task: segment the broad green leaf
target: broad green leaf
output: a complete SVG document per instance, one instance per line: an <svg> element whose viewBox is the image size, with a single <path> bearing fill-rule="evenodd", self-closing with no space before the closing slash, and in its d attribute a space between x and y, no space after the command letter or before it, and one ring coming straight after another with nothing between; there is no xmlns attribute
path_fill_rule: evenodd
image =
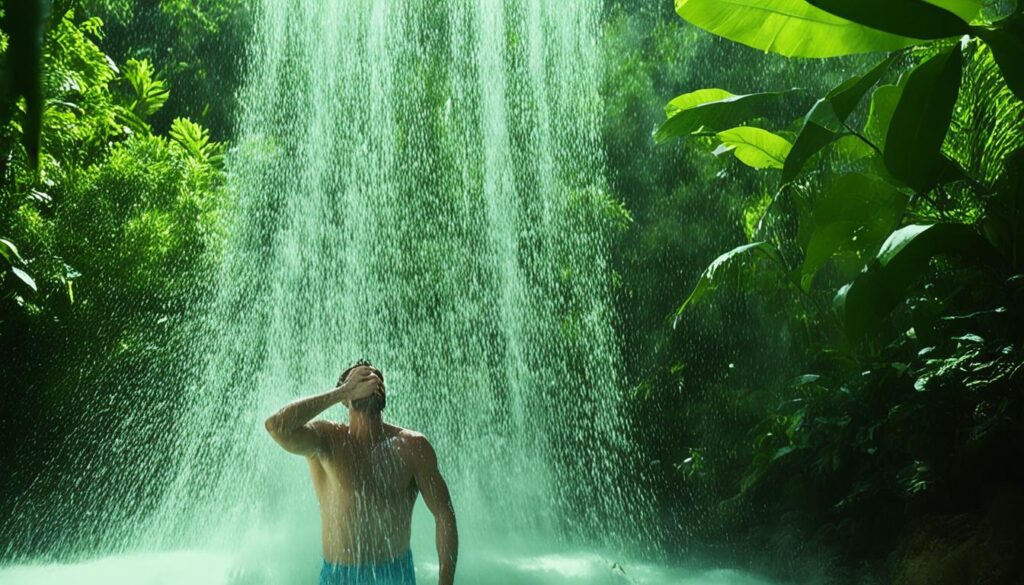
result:
<svg viewBox="0 0 1024 585"><path fill-rule="evenodd" d="M1006 160L1005 171L997 182L994 196L990 199L982 225L986 237L1008 260L1014 272L1019 274L1024 268L1024 148L1020 148L1009 155Z"/></svg>
<svg viewBox="0 0 1024 585"><path fill-rule="evenodd" d="M833 147L833 151L842 158L849 162L855 161L875 155L876 153L862 138L852 135L845 135L834 142Z"/></svg>
<svg viewBox="0 0 1024 585"><path fill-rule="evenodd" d="M784 163L781 181L786 183L796 178L806 162L824 147L841 137L842 133L827 128L814 119L819 113L819 109L827 106L827 102L819 101L808 115L795 141L791 150Z"/></svg>
<svg viewBox="0 0 1024 585"><path fill-rule="evenodd" d="M710 102L714 102L736 97L735 95L725 90L717 88L705 88L678 96L669 102L665 107L666 118L670 118L680 111L689 109Z"/></svg>
<svg viewBox="0 0 1024 585"><path fill-rule="evenodd" d="M930 58L910 72L889 123L883 150L885 166L892 175L909 186L921 192L926 192L934 186L944 166L941 147L949 128L955 103L958 95L961 77L961 51L958 43Z"/></svg>
<svg viewBox="0 0 1024 585"><path fill-rule="evenodd" d="M843 320L848 334L854 340L876 329L888 313L903 299L906 289L915 282L928 267L930 259L939 254L970 256L974 262L989 262L994 256L994 249L971 227L964 224L907 225L892 233L885 242L871 264L852 282L841 289L834 299L833 306Z"/></svg>
<svg viewBox="0 0 1024 585"><path fill-rule="evenodd" d="M854 110L866 94L881 78L889 69L896 58L895 54L883 60L866 73L849 79L832 90L826 95L826 99L831 103L835 114L844 121Z"/></svg>
<svg viewBox="0 0 1024 585"><path fill-rule="evenodd" d="M965 22L972 22L979 18L981 10L984 4L983 0L927 0L929 4L932 4L953 13Z"/></svg>
<svg viewBox="0 0 1024 585"><path fill-rule="evenodd" d="M34 291L38 291L37 286L33 278L27 273L23 270L17 267L12 266L10 269L14 275L26 285Z"/></svg>
<svg viewBox="0 0 1024 585"><path fill-rule="evenodd" d="M760 255L780 264L784 265L777 249L771 244L767 242L756 242L743 245L721 255L712 262L702 274L695 287L676 312L673 325L677 324L683 313L690 305L699 301L710 292L719 284L723 271L734 265L738 260L748 255Z"/></svg>
<svg viewBox="0 0 1024 585"><path fill-rule="evenodd" d="M723 130L745 122L759 115L759 110L766 104L784 95L798 91L793 89L783 91L741 95L734 95L719 89L704 89L679 96L667 104L665 108L668 119L655 133L655 140L660 143L675 137L688 135L702 128L713 131Z"/></svg>
<svg viewBox="0 0 1024 585"><path fill-rule="evenodd" d="M906 206L906 198L897 189L875 176L856 173L840 177L816 203L810 218L810 234L801 273L801 285L808 291L814 275L827 261L837 254L846 252L860 255L866 252L873 252L898 223Z"/></svg>
<svg viewBox="0 0 1024 585"><path fill-rule="evenodd" d="M731 151L741 162L756 169L771 168L782 169L785 161L792 147L790 142L779 136L763 129L749 126L735 128L717 133L717 138L723 142L713 153L717 156Z"/></svg>
<svg viewBox="0 0 1024 585"><path fill-rule="evenodd" d="M786 160L781 180L785 183L796 177L808 159L826 146L844 135L843 123L860 102L863 97L889 69L895 57L893 56L882 61L865 74L851 78L829 92L823 99L819 100L805 118L804 123L794 143L793 148Z"/></svg>
<svg viewBox="0 0 1024 585"><path fill-rule="evenodd" d="M886 137L891 119L902 94L903 89L902 85L881 85L873 93L864 132L865 137L878 147L884 151Z"/></svg>
<svg viewBox="0 0 1024 585"><path fill-rule="evenodd" d="M1024 100L1024 11L1018 13L990 27L973 27L971 32L983 40L990 48L1007 85L1019 99ZM1024 0L1019 0L1019 7L1024 7Z"/></svg>
<svg viewBox="0 0 1024 585"><path fill-rule="evenodd" d="M916 39L894 35L867 27L833 15L802 0L675 0L675 11L689 22L716 35L765 51L775 52L788 57L829 57L879 51L890 51L919 43Z"/></svg>
<svg viewBox="0 0 1024 585"><path fill-rule="evenodd" d="M896 35L919 39L937 39L963 35L969 32L969 24L952 12L921 0L806 0L811 4L836 16L841 17L868 27ZM961 4L956 2L950 2L946 5Z"/></svg>

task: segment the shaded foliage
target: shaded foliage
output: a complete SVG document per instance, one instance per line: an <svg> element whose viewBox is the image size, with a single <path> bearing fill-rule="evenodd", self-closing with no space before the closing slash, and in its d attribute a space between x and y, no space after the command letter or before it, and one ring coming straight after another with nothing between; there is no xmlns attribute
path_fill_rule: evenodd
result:
<svg viewBox="0 0 1024 585"><path fill-rule="evenodd" d="M694 318L693 301L704 295L723 258L747 258L737 252L772 246L777 262L748 263L744 278L727 281L763 296L765 277L788 294L788 313L778 313L779 321L805 333L793 341L805 356L789 365L791 382L767 388L763 418L742 436L732 436L734 448L746 454L745 472L735 477L736 464L704 460L701 474L734 478L729 506L752 506L768 513L747 525L763 539L779 519L832 548L840 564L873 563L879 579L889 581L886 571L914 560L897 559L887 570L882 562L917 519L946 514L990 516L995 509L985 494L1003 485L1019 492L1024 476L1006 466L981 460L1012 461L1024 454L1020 388L1022 306L1019 241L1020 149L1024 131L1020 97L1014 95L1016 63L999 44L1017 42L1016 18L971 2L850 3L812 0L790 4L813 5L855 25L917 40L829 91L798 121L747 120L747 127L797 135L782 164L747 164L756 168L782 168L776 193L763 205L750 241L714 261L678 310L682 325ZM757 25L736 39L733 21L695 10L700 2L677 1L679 15L710 31L745 43L771 31L785 41L797 28L807 34L824 20ZM889 39L853 27L824 54L784 44L759 47L786 55L827 56L891 48ZM1024 568L1008 558L996 583L1016 579ZM695 143L705 141L700 118L690 123ZM1024 534L1012 529L999 536L1019 544ZM748 3L772 11L783 3L767 1ZM1024 510L1018 500L1005 510Z"/></svg>

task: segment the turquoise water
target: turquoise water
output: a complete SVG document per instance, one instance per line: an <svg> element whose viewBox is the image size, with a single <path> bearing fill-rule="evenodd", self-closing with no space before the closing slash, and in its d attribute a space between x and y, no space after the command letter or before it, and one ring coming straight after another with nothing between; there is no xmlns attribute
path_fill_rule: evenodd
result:
<svg viewBox="0 0 1024 585"><path fill-rule="evenodd" d="M193 585L238 585L262 583L316 583L317 567L311 567L283 576L280 571L241 569L233 565L231 557L208 552L179 551L146 555L139 554L99 559L75 565L24 566L0 570L0 578L6 585L38 585L44 583L74 583L82 585L106 585L112 583L131 583L139 585L168 585L186 583ZM480 556L462 564L458 573L457 582L503 585L555 585L559 584L630 585L770 585L766 582L728 569L689 571L646 564L620 564L591 552L530 556L498 554ZM437 568L435 563L417 563L417 578L419 583L436 583Z"/></svg>

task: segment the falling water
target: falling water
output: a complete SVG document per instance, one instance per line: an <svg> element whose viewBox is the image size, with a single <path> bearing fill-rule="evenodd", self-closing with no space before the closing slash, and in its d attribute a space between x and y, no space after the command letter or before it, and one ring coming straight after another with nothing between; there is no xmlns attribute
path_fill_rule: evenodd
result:
<svg viewBox="0 0 1024 585"><path fill-rule="evenodd" d="M237 526L280 522L314 503L306 469L267 439L260 423L265 416L300 395L327 390L348 361L366 356L385 372L389 389L388 421L419 430L432 440L452 488L465 542L497 541L502 534L528 541L586 539L612 544L640 534L646 502L624 483L630 447L620 407L623 401L610 305L610 279L602 230L603 180L599 134L599 1L364 1L288 3L266 0L253 43L249 78L241 94L240 145L229 160L232 188L238 203L203 350L208 359L180 437L178 467L151 534L163 545L202 536L237 538Z"/></svg>
<svg viewBox="0 0 1024 585"><path fill-rule="evenodd" d="M462 538L460 578L475 583L529 583L528 575L548 575L545 582L617 582L626 576L610 562L651 551L651 510L633 461L612 311L600 121L600 0L262 0L248 58L249 75L239 98L238 145L229 157L229 187L234 199L213 306L197 308L195 352L182 366L197 368L169 445L156 460L170 479L144 522L107 529L124 556L47 572L48 578L104 579L119 572L154 571L182 583L310 583L318 569L319 521L306 463L276 446L263 430L263 418L297 397L329 390L347 363L364 356L385 372L390 396L384 420L423 432L434 444L452 492ZM414 517L413 548L424 576L436 570L432 520L421 506ZM688 583L686 575L644 577L639 567L628 581ZM38 582L38 574L16 567L5 575L12 582ZM693 578L702 583L736 583L731 572ZM323 416L344 421L340 405Z"/></svg>

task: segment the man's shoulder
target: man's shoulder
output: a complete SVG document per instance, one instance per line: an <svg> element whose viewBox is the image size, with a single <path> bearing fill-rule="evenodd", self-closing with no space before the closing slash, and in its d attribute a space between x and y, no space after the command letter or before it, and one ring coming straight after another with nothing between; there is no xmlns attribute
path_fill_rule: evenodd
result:
<svg viewBox="0 0 1024 585"><path fill-rule="evenodd" d="M431 447L430 443L425 435L417 431L396 426L385 423L385 427L390 436L399 443L406 446L413 451L420 451Z"/></svg>
<svg viewBox="0 0 1024 585"><path fill-rule="evenodd" d="M327 437L332 437L347 434L348 427L345 424L323 419L318 419L310 422L309 426L322 436Z"/></svg>

